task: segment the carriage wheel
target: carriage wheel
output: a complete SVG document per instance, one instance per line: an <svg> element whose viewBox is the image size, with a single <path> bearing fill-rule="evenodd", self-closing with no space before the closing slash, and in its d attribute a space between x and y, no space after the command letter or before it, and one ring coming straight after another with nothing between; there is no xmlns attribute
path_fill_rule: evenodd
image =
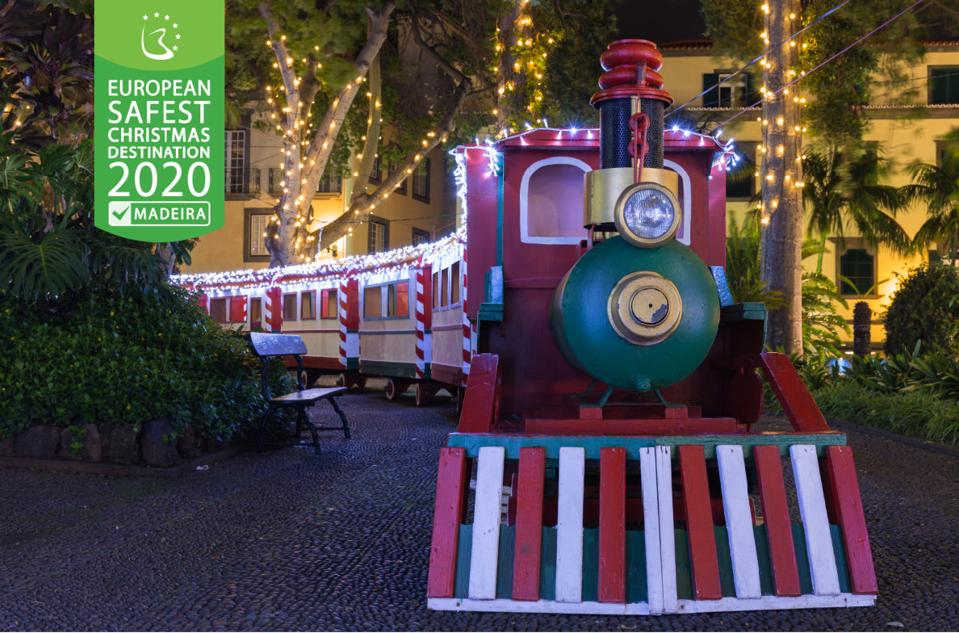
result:
<svg viewBox="0 0 959 633"><path fill-rule="evenodd" d="M407 390L409 385L407 382L391 378L387 380L387 382L384 391L388 401L395 401Z"/></svg>
<svg viewBox="0 0 959 633"><path fill-rule="evenodd" d="M416 382L415 389L415 403L417 407L427 406L430 403L438 388L435 384L426 381Z"/></svg>

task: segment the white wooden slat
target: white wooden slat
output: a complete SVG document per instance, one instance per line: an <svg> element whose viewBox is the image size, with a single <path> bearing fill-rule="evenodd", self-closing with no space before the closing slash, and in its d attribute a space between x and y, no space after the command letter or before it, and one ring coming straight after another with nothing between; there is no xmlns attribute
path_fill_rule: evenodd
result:
<svg viewBox="0 0 959 633"><path fill-rule="evenodd" d="M801 518L804 530L813 591L814 595L835 595L840 593L838 573L829 525L818 459L815 446L809 445L794 445L789 448Z"/></svg>
<svg viewBox="0 0 959 633"><path fill-rule="evenodd" d="M664 604L660 532L656 453L655 447L639 448L640 456L640 467L644 522L644 533L648 598L649 610L651 614L663 614Z"/></svg>
<svg viewBox="0 0 959 633"><path fill-rule="evenodd" d="M657 446L656 453L658 503L661 560L662 565L663 605L663 613L674 613L677 609L677 587L675 554L676 550L673 505L671 450L669 446Z"/></svg>
<svg viewBox="0 0 959 633"><path fill-rule="evenodd" d="M481 447L479 453L475 497L468 594L471 599L495 600L500 524L500 496L502 491L505 455L504 447Z"/></svg>
<svg viewBox="0 0 959 633"><path fill-rule="evenodd" d="M757 598L761 596L761 591L758 559L749 500L744 458L741 445L721 445L716 447L716 453L719 469L723 506L729 542L735 591L737 598Z"/></svg>
<svg viewBox="0 0 959 633"><path fill-rule="evenodd" d="M558 602L578 603L582 601L583 549L583 518L585 463L585 450L581 447L561 447L559 453L559 484L557 518L557 545L555 597Z"/></svg>

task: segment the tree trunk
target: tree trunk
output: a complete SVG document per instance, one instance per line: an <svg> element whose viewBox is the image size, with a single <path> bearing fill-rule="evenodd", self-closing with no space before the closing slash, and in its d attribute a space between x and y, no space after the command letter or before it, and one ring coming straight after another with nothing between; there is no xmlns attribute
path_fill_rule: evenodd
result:
<svg viewBox="0 0 959 633"><path fill-rule="evenodd" d="M781 348L788 354L802 355L802 311L801 288L802 264L802 190L795 185L802 182L801 165L798 159L801 155L800 108L795 90L791 88L781 90L789 81L788 70L798 68L798 47L782 42L800 27L801 0L770 0L765 22L769 45L763 75L765 87L763 111L764 127L764 147L761 173L763 178L763 222L766 226L762 242L762 275L769 291L781 291L784 301L783 306L769 315L766 344L773 349Z"/></svg>
<svg viewBox="0 0 959 633"><path fill-rule="evenodd" d="M285 266L308 258L300 249L310 248L314 237L306 233L311 220L312 203L340 130L365 76L386 39L390 18L395 5L391 0L378 12L367 9L371 26L366 42L354 61L356 77L343 86L310 138L307 126L307 119L320 86L315 78L313 65L317 60L311 57L306 68L307 74L299 78L293 66L295 60L288 55L284 37L279 34L278 26L272 14L269 0L264 0L258 7L264 20L283 83L286 107L279 112L279 127L284 139L284 191L274 209L275 226L266 241L272 267ZM309 139L309 146L304 154L302 142Z"/></svg>

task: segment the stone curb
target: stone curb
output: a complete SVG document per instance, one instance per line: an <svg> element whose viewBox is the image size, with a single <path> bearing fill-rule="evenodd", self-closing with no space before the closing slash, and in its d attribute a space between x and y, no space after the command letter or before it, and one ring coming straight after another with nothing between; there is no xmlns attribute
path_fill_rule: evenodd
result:
<svg viewBox="0 0 959 633"><path fill-rule="evenodd" d="M195 472L198 466L210 465L233 457L248 450L249 446L235 445L197 458L177 466L166 468L108 463L50 459L41 459L13 456L0 456L0 468L53 471L125 477L138 477L176 478L191 472Z"/></svg>

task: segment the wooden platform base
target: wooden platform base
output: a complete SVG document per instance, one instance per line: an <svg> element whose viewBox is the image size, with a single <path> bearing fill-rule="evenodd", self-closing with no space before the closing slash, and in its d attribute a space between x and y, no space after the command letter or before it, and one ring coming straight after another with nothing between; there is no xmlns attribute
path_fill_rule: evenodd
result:
<svg viewBox="0 0 959 633"><path fill-rule="evenodd" d="M552 600L526 601L503 599L485 600L446 598L429 598L427 607L432 610L456 611L539 613L601 615L659 615L651 613L648 603L560 602ZM836 595L806 595L795 597L765 596L753 599L743 599L728 597L717 600L679 600L675 611L669 613L696 613L777 610L817 608L869 607L876 605L876 596L843 593Z"/></svg>

